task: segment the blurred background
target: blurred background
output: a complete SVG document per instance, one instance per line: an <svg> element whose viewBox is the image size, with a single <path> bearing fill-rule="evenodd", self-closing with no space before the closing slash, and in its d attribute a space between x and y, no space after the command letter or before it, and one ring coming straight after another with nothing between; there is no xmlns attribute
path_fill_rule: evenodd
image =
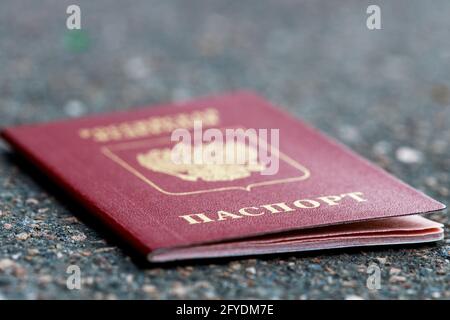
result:
<svg viewBox="0 0 450 320"><path fill-rule="evenodd" d="M3 0L0 5L0 126L45 121L186 99L238 89L251 89L341 141L390 172L442 202L448 203L450 198L450 1L401 0L395 1L328 0L182 1L155 0L111 1ZM33 179L8 153L6 145L0 142L0 298L92 298L96 299L139 298L280 298L300 299L321 298L450 298L450 242L412 247L363 249L239 259L162 267L145 266L135 261L94 223L80 219L76 212L82 209L71 206L41 179ZM69 264L80 265L83 277L82 291L66 289L66 269ZM367 267L373 261L382 269L381 291L369 291L366 286ZM81 7L81 30L68 30L66 9L71 3ZM373 4L381 7L381 30L369 30L366 25L368 6ZM449 227L446 210L431 217Z"/></svg>

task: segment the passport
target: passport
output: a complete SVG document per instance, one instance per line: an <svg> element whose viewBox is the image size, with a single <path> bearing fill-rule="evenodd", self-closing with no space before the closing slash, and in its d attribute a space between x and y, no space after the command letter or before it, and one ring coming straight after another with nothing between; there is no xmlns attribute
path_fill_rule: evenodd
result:
<svg viewBox="0 0 450 320"><path fill-rule="evenodd" d="M251 92L241 91L222 95L199 98L192 101L153 106L40 124L23 125L2 130L2 136L15 150L56 183L151 262L163 262L175 260L265 254L350 247L430 242L443 239L443 226L420 215L444 209L444 205L404 183L353 152L348 148ZM249 158L248 162L234 163L184 161L200 152L201 160L205 150L214 150L210 155L229 154L239 146ZM228 131L244 135L240 145L217 138L228 137ZM181 144L173 136L194 135L192 142L183 144L186 148L176 149ZM256 133L257 139L250 138L249 132ZM174 161L177 156L183 161Z"/></svg>

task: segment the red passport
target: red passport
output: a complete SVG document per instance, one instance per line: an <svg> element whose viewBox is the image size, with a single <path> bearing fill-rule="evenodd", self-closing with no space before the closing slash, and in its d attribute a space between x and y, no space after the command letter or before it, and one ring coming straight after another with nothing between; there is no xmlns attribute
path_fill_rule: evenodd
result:
<svg viewBox="0 0 450 320"><path fill-rule="evenodd" d="M12 147L27 158L117 233L153 262L199 258L300 251L359 246L383 245L437 241L443 238L443 226L418 215L445 209L443 205L395 178L345 147L252 93L239 92L221 96L202 98L189 102L151 107L41 124L28 125L4 129L2 135ZM227 156L240 149L246 157L242 162L228 162ZM180 141L187 137L193 138L190 142ZM234 139L226 140L234 133Z"/></svg>

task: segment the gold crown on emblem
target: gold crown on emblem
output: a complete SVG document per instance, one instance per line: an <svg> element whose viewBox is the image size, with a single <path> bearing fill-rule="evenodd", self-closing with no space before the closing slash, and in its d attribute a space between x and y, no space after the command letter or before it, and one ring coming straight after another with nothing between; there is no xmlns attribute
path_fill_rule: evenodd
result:
<svg viewBox="0 0 450 320"><path fill-rule="evenodd" d="M231 181L248 177L254 172L260 172L266 169L266 165L258 161L258 157L257 150L252 146L238 141L236 142L216 143L216 142L196 144L192 146L179 143L172 148L152 149L146 153L141 153L137 155L137 160L140 165L152 171L162 173L176 177L186 181L196 181L201 180L209 182L224 181Z"/></svg>

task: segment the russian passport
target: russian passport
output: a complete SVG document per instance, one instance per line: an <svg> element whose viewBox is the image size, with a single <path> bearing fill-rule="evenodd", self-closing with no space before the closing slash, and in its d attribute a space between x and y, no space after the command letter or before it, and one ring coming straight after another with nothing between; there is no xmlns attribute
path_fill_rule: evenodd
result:
<svg viewBox="0 0 450 320"><path fill-rule="evenodd" d="M353 152L348 148L251 92L237 92L218 96L200 98L193 101L148 107L40 124L25 125L3 129L2 136L15 150L56 183L119 236L128 242L151 262L163 262L177 260L267 254L363 246L393 245L439 241L443 238L443 226L421 215L445 209L445 206L399 180Z"/></svg>

